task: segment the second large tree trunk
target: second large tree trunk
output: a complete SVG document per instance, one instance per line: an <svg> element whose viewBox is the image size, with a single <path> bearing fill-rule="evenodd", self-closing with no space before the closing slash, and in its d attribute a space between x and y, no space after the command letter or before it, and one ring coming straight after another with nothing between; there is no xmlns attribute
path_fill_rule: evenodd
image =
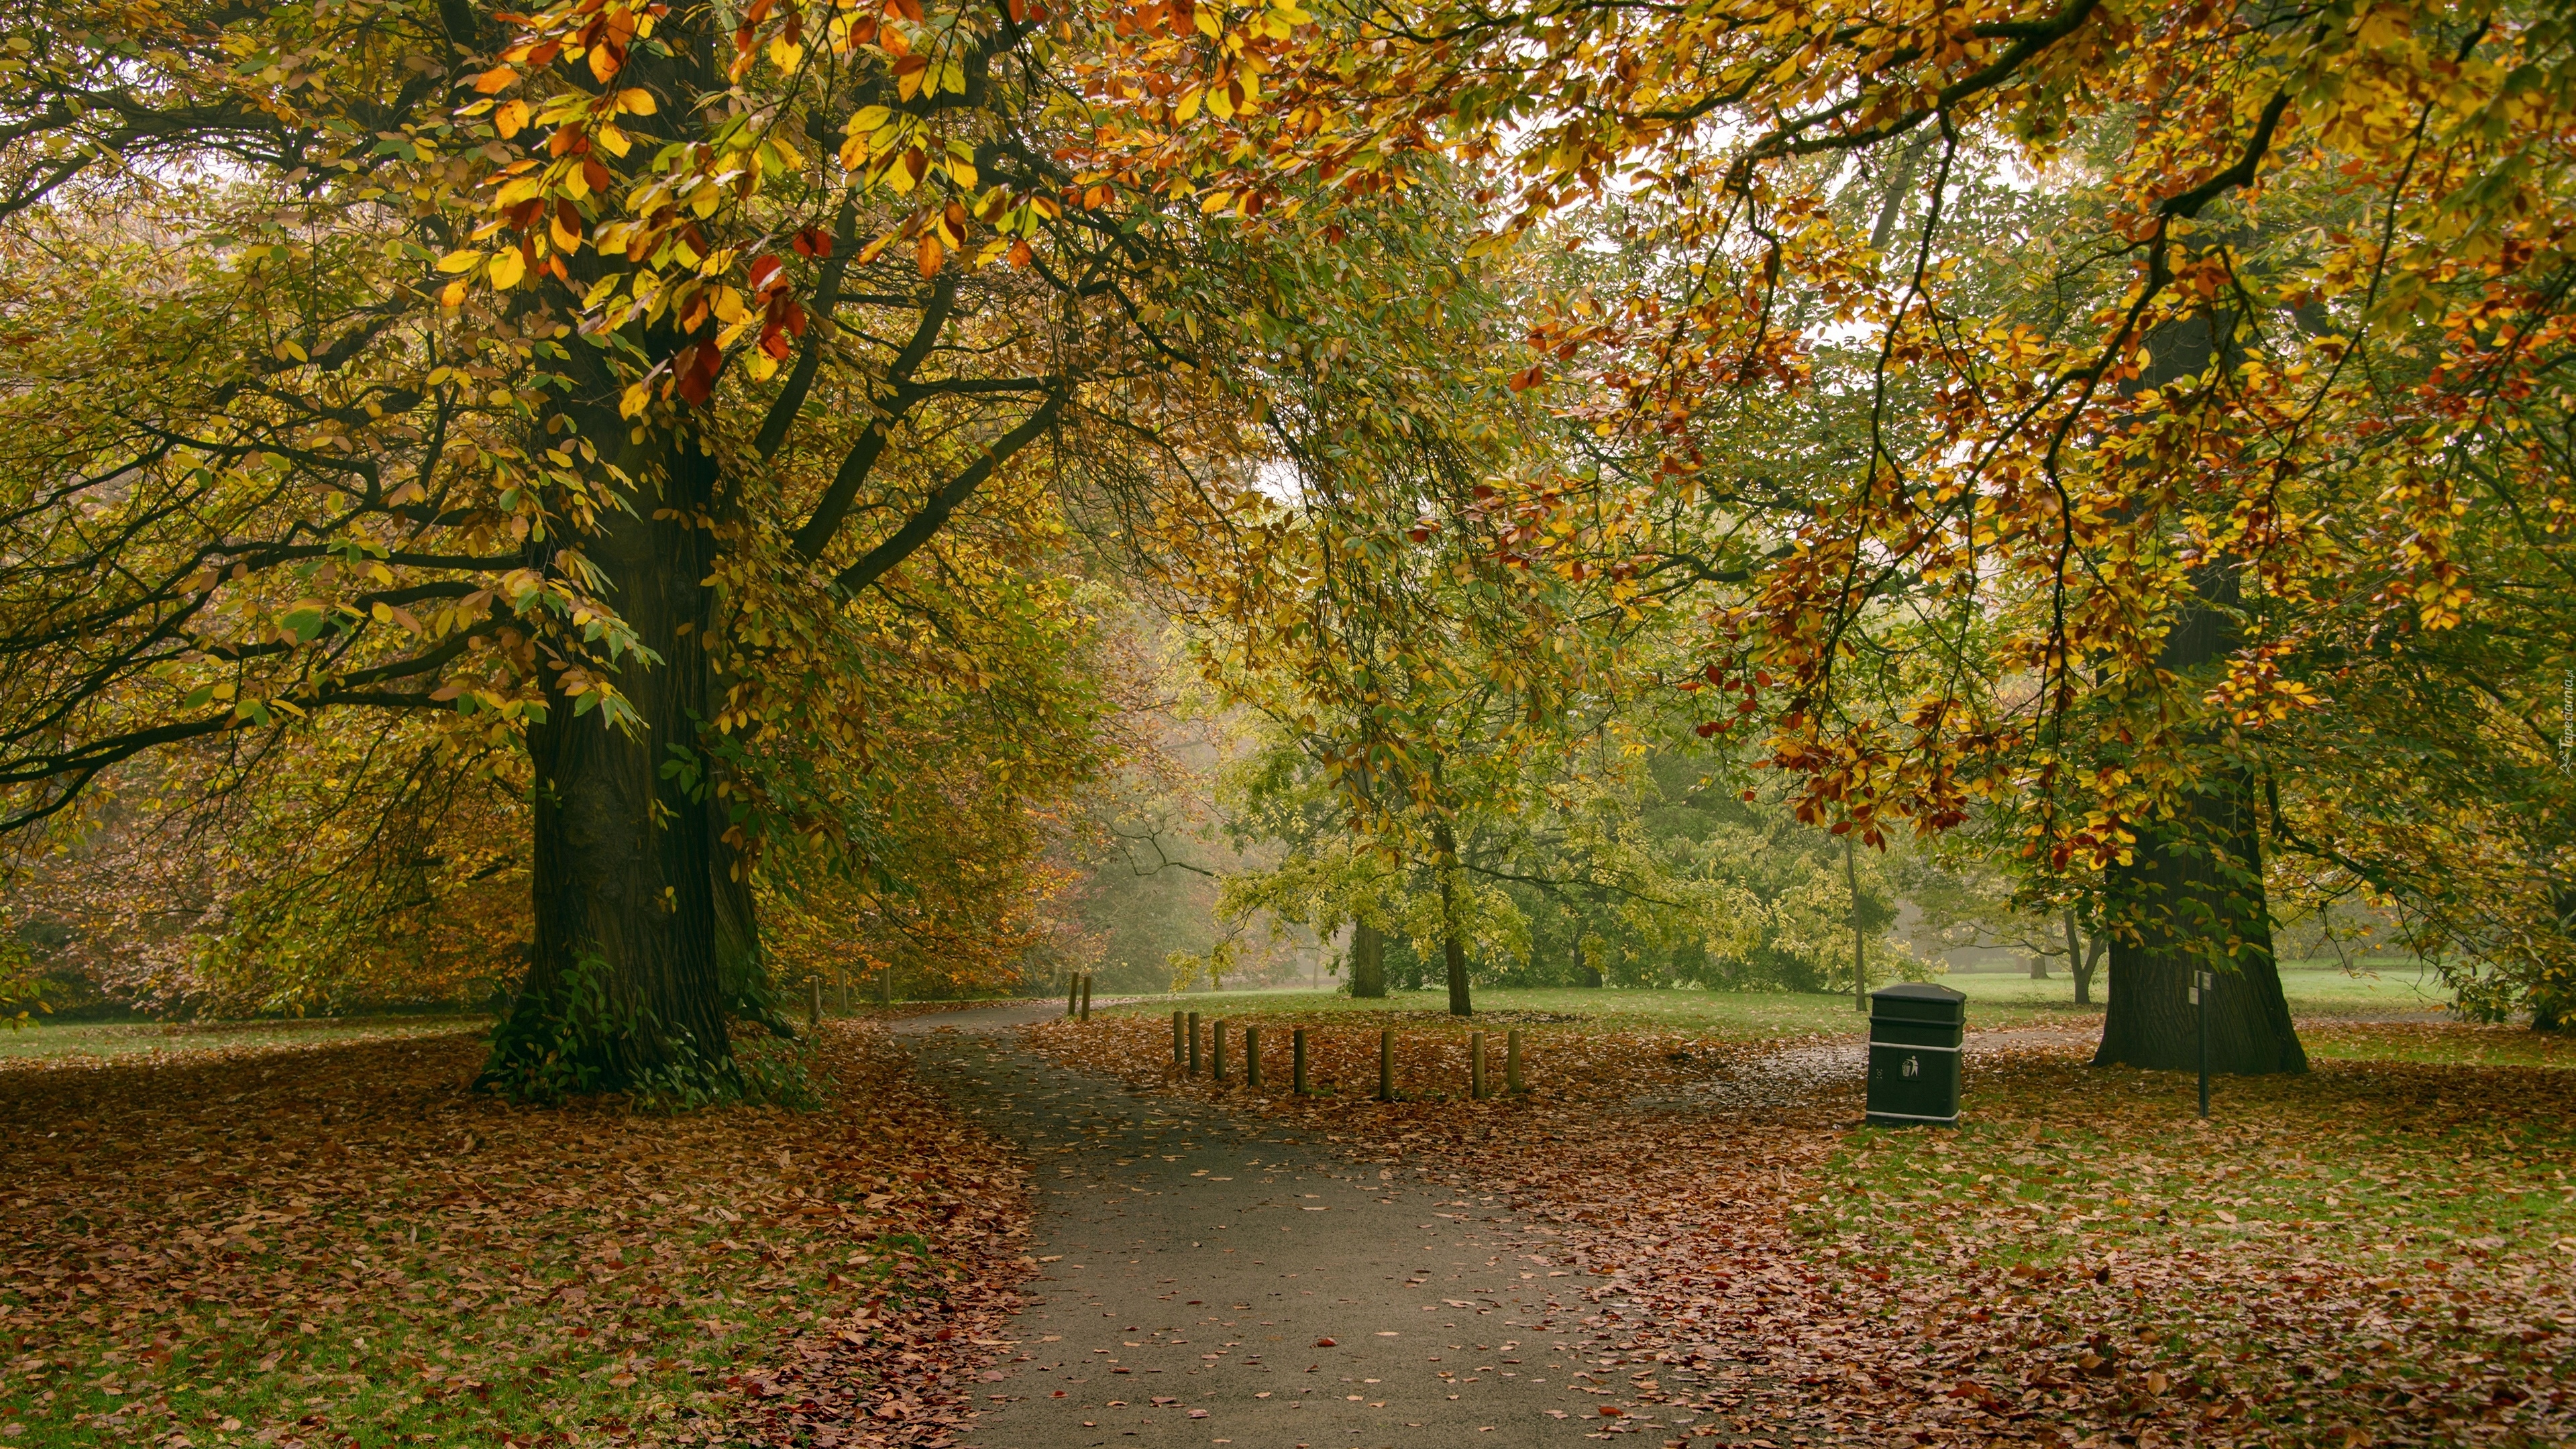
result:
<svg viewBox="0 0 2576 1449"><path fill-rule="evenodd" d="M1387 993L1384 966L1384 946L1382 934L1376 927L1363 923L1355 926L1349 966L1350 993L1354 998L1383 999Z"/></svg>
<svg viewBox="0 0 2576 1449"><path fill-rule="evenodd" d="M2117 922L2110 950L2109 997L2096 1065L2118 1064L2158 1070L2196 1070L2199 1060L2198 1024L2187 994L2193 969L2210 969L2218 975L2214 996L2197 1009L2207 1017L2209 1069L2234 1074L2297 1073L2307 1065L2284 999L2273 956L2252 780L2241 764L2214 761L2169 817L2139 828L2131 863L2106 870L2106 887ZM2161 667L2184 678L2223 659L2235 644L2236 579L2232 567L2221 563L2201 570L2158 659Z"/></svg>

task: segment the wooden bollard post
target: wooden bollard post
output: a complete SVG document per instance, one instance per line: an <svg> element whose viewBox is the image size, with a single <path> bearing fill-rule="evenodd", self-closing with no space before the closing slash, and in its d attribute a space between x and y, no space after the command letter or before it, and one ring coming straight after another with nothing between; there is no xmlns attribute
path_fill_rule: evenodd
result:
<svg viewBox="0 0 2576 1449"><path fill-rule="evenodd" d="M1080 975L1076 973L1069 976L1066 1016L1070 1018L1077 1014L1080 997Z"/></svg>
<svg viewBox="0 0 2576 1449"><path fill-rule="evenodd" d="M1293 1089L1295 1094L1302 1097L1309 1092L1307 1048L1307 1030L1301 1027L1294 1029L1292 1034L1293 1074Z"/></svg>
<svg viewBox="0 0 2576 1449"><path fill-rule="evenodd" d="M1223 1019L1216 1019L1211 1025L1213 1081L1220 1086L1226 1085L1228 1080L1228 1062L1226 1024Z"/></svg>
<svg viewBox="0 0 2576 1449"><path fill-rule="evenodd" d="M1507 1032L1506 1045L1506 1090L1516 1094L1524 1090L1522 1058L1522 1034L1517 1028Z"/></svg>
<svg viewBox="0 0 2576 1449"><path fill-rule="evenodd" d="M1172 1015L1172 1039L1173 1067L1176 1071L1184 1068L1186 1060L1184 1041L1184 1014L1176 1010Z"/></svg>
<svg viewBox="0 0 2576 1449"><path fill-rule="evenodd" d="M1485 1034L1481 1031L1471 1032L1469 1052L1471 1099L1482 1100L1486 1095Z"/></svg>
<svg viewBox="0 0 2576 1449"><path fill-rule="evenodd" d="M1247 1088L1261 1088L1264 1084L1259 1040L1260 1030L1256 1025L1244 1028L1245 1084Z"/></svg>
<svg viewBox="0 0 2576 1449"><path fill-rule="evenodd" d="M1188 1031L1187 1052L1187 1074L1193 1078L1199 1074L1201 1050L1198 1013L1191 1012L1187 1014Z"/></svg>
<svg viewBox="0 0 2576 1449"><path fill-rule="evenodd" d="M1379 1065L1378 1100L1389 1103L1395 1100L1394 1081L1394 1064L1395 1032L1390 1028L1381 1031Z"/></svg>
<svg viewBox="0 0 2576 1449"><path fill-rule="evenodd" d="M819 1029L821 1023L823 1010L823 990L822 981L819 975L809 978L808 1008L809 1028Z"/></svg>
<svg viewBox="0 0 2576 1449"><path fill-rule="evenodd" d="M881 1004L888 1007L894 1004L893 968L889 965L880 972L880 988Z"/></svg>
<svg viewBox="0 0 2576 1449"><path fill-rule="evenodd" d="M1081 995L1080 1020L1087 1023L1091 1015L1092 1001L1092 973L1085 972L1081 979Z"/></svg>

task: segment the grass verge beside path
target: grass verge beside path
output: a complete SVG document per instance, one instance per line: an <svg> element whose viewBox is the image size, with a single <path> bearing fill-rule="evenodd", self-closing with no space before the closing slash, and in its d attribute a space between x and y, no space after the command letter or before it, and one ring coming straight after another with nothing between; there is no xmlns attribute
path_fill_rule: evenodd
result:
<svg viewBox="0 0 2576 1449"><path fill-rule="evenodd" d="M2128 1424L2317 1442L2562 1443L2576 1424L2576 1080L2566 1042L2549 1042L2563 1067L2460 1065L2460 1036L2532 1036L2458 1027L2330 1027L2311 1044L2378 1054L2378 1060L2338 1060L2328 1052L2306 1077L2220 1078L2209 1122L2197 1119L2191 1076L2086 1067L2080 1054L2037 1050L1970 1062L1962 1124L1955 1132L1864 1129L1849 1134L1794 1207L1810 1256L1889 1281L1898 1296L1952 1302L2031 1341L2080 1343L2079 1373L2132 1387ZM2393 1057L2390 1038L2432 1060Z"/></svg>
<svg viewBox="0 0 2576 1449"><path fill-rule="evenodd" d="M901 1056L873 1028L839 1024L824 1033L814 1066L830 1105L812 1114L740 1107L673 1118L630 1115L612 1102L523 1110L466 1091L484 1044L467 1034L84 1063L81 1069L0 1068L0 1109L21 1135L4 1192L13 1241L0 1265L0 1435L47 1446L144 1444L179 1435L194 1445L692 1444L755 1437L802 1443L940 1445L964 1423L969 1378L1012 1300L1028 1213L1024 1166L914 1086Z"/></svg>
<svg viewBox="0 0 2576 1449"><path fill-rule="evenodd" d="M2362 963L2367 969L2349 973L2330 960L2301 960L2281 963L2284 995L2295 1016L2303 1018L2434 1016L2448 1009L2452 994L2416 962L2406 960L2380 960ZM2093 1003L2079 1006L2073 1000L2073 980L2061 967L2046 981L2010 973L1951 973L1937 980L1969 996L1972 1025L1988 1012L2003 1010L2029 1011L2049 1019L2100 1016L2108 993L2107 971L2097 972L2092 989Z"/></svg>
<svg viewBox="0 0 2576 1449"><path fill-rule="evenodd" d="M0 1030L0 1068L33 1061L71 1065L89 1061L282 1047L304 1047L336 1042L388 1041L447 1036L486 1028L489 1019L477 1016L400 1016L193 1022L53 1023L41 1019L14 1031Z"/></svg>

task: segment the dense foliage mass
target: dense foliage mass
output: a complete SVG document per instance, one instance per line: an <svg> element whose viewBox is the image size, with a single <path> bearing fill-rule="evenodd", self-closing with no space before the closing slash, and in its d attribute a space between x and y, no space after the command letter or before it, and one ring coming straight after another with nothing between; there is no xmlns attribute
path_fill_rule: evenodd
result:
<svg viewBox="0 0 2576 1449"><path fill-rule="evenodd" d="M464 3L79 10L9 42L6 309L13 322L0 553L0 828L57 853L25 895L35 911L124 957L137 994L220 1006L345 1004L333 971L368 971L375 990L442 990L479 974L519 986L494 1080L535 1091L670 1072L724 1078L728 1013L764 1017L758 909L851 918L861 967L926 956L948 975L990 980L1030 945L1061 791L1104 767L1114 695L1074 529L1086 512L1154 521L1190 504L1126 451L1192 428L1191 338L1157 298L1213 210L1182 186L1158 195L1087 158L1142 66L1195 80L1196 143L1218 145L1294 11L1168 22L1142 54L1125 18L971 6L942 11L580 4L515 16Z"/></svg>
<svg viewBox="0 0 2576 1449"><path fill-rule="evenodd" d="M1540 275L1523 310L1535 356L1509 379L1575 429L1541 471L1493 476L1473 498L1425 496L1427 527L1511 517L1516 562L1698 612L1700 657L1669 662L1664 681L1715 699L1701 730L1797 777L1805 817L1876 843L1901 821L1935 832L1994 817L2023 860L2034 901L2097 885L2136 1010L2172 1019L2188 968L2214 965L2246 982L2227 1051L2247 1068L2298 1066L2270 976L2267 874L2283 874L2306 903L2361 892L2393 906L2488 1002L2553 1018L2570 979L2565 695L2570 176L2576 38L2558 7L2473 4L1814 6L1770 0L1705 0L1673 6L1410 7L1372 13L1280 90L1328 117L1318 156L1381 183L1420 148L1475 166L1508 217L1465 251L1504 267L1513 249L1570 247L1585 264Z"/></svg>
<svg viewBox="0 0 2576 1449"><path fill-rule="evenodd" d="M1470 957L1660 978L1832 984L1893 911L1892 832L1964 833L1999 850L2019 904L2111 954L2110 1059L2169 1065L2190 970L2225 972L2219 1050L2246 1071L2302 1066L2269 959L2276 910L2391 909L2482 1009L2556 1021L2570 992L2568 335L2576 34L2554 6L2462 3L1821 5L1792 0L1384 6L574 1L508 13L460 0L75 9L9 39L1 114L0 829L18 846L11 971L48 941L139 999L244 1008L509 990L490 1080L515 1092L682 1080L729 1090L729 1020L766 1022L779 971L989 983L1084 961L1074 867L1157 679L1102 624L1142 599L1185 629L1197 674L1265 752L1246 830L1289 853L1237 900L1431 957L1466 1012Z"/></svg>

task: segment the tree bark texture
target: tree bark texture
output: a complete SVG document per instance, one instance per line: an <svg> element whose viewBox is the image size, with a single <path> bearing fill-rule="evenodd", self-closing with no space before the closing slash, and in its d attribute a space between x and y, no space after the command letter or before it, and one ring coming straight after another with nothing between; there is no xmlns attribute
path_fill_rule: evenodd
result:
<svg viewBox="0 0 2576 1449"><path fill-rule="evenodd" d="M2108 942L2098 934L2088 942L2082 934L2075 911L2070 909L2063 913L2071 975L2074 979L2076 1004L2091 1004L2091 987Z"/></svg>
<svg viewBox="0 0 2576 1449"><path fill-rule="evenodd" d="M1437 851L1443 935L1443 949L1449 1013L1460 1018L1473 1015L1463 937L1456 892L1458 864L1453 832L1445 819L1434 826L1434 843Z"/></svg>
<svg viewBox="0 0 2576 1449"><path fill-rule="evenodd" d="M1349 966L1350 993L1354 998L1383 999L1387 993L1384 966L1384 945L1382 935L1376 927L1363 923L1355 926Z"/></svg>
<svg viewBox="0 0 2576 1449"><path fill-rule="evenodd" d="M712 669L701 642L712 620L713 539L700 523L715 488L715 464L687 439L672 439L655 467L628 470L644 482L634 513L606 511L586 553L612 583L611 602L658 661L622 660L613 681L640 717L631 733L573 711L577 700L550 691L547 720L528 731L535 777L534 878L535 950L512 1017L496 1035L492 1073L503 1071L514 1033L528 1033L579 1063L581 1088L614 1091L653 1071L685 1066L721 1073L729 1063L725 950L746 955L757 948L747 884L734 880L709 780L667 770L676 744L694 750L702 720L712 717Z"/></svg>
<svg viewBox="0 0 2576 1449"><path fill-rule="evenodd" d="M2298 1073L2307 1065L2283 996L2273 955L2252 777L2240 763L2214 762L2172 816L2141 827L2131 861L2105 872L2117 921L2109 950L2110 992L2096 1065L2118 1064L2157 1070L2193 1070L2198 1066L2197 1026L2187 994L2193 969L2217 972L2217 986L2205 1002L2211 1071L2238 1074ZM2185 677L2224 658L2237 642L2232 613L2238 590L2232 565L2214 565L2195 574L2194 590L2161 651L2159 667Z"/></svg>
<svg viewBox="0 0 2576 1449"><path fill-rule="evenodd" d="M1862 923L1856 873L1856 832L1845 833L1846 873L1850 904L1850 922L1853 934L1853 964L1855 976L1854 1001L1856 1012L1866 1014L1869 1010L1865 952L1866 938Z"/></svg>

